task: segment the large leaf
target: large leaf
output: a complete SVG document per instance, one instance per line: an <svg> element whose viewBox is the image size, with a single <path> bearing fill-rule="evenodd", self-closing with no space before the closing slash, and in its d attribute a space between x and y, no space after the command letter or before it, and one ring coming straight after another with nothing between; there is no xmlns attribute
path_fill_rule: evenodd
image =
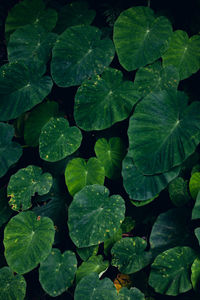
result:
<svg viewBox="0 0 200 300"><path fill-rule="evenodd" d="M26 290L26 282L23 276L18 274L16 275L14 275L13 271L8 267L4 267L0 269L0 299L5 300L22 300L25 298Z"/></svg>
<svg viewBox="0 0 200 300"><path fill-rule="evenodd" d="M77 267L77 260L75 254L71 251L65 251L62 255L59 249L53 248L50 254L45 260L41 262L39 270L39 280L43 288L50 296L55 297L61 294L65 291L72 285L76 271Z"/></svg>
<svg viewBox="0 0 200 300"><path fill-rule="evenodd" d="M16 142L12 142L12 139L14 135L14 130L13 126L4 123L0 123L0 177L4 176L8 170L10 166L11 166L18 161L22 154L22 150L21 146L17 143Z"/></svg>
<svg viewBox="0 0 200 300"><path fill-rule="evenodd" d="M55 162L60 160L71 154L76 151L79 147L81 143L82 138L81 131L75 126L69 128L69 124L67 120L63 118L52 118L42 127L41 134L39 140L39 147L40 157L45 160L51 162Z"/></svg>
<svg viewBox="0 0 200 300"><path fill-rule="evenodd" d="M135 288L127 289L129 288L124 288L120 289L118 296L118 299L121 300L145 300L145 297L143 293L138 289L134 287Z"/></svg>
<svg viewBox="0 0 200 300"><path fill-rule="evenodd" d="M200 219L200 190L197 195L196 201L194 207L192 211L192 220L196 219ZM197 174L199 173L195 173L193 174Z"/></svg>
<svg viewBox="0 0 200 300"><path fill-rule="evenodd" d="M70 27L63 32L58 38L53 50L51 69L52 76L55 82L58 86L65 87L80 85L84 80L89 78L92 76L102 73L106 67L110 64L114 56L114 47L112 41L109 39L105 39L101 40L101 32L98 28L91 26L83 25L79 25Z"/></svg>
<svg viewBox="0 0 200 300"><path fill-rule="evenodd" d="M154 92L147 96L138 104L132 117L131 116L128 132L130 148L129 148L132 152L135 165L142 173L151 175L151 174L167 172L172 168L179 165L193 153L200 140L200 113L199 115L200 106L200 102L194 102L187 108L187 97L183 92L172 90L167 91Z"/></svg>
<svg viewBox="0 0 200 300"><path fill-rule="evenodd" d="M3 65L0 69L0 111L1 111L0 120L4 121L16 118L25 111L29 110L33 107L39 103L50 93L52 86L52 79L48 76L41 76L44 74L45 70L44 66L39 66L36 64L29 63L28 66L21 62L13 62L8 64Z"/></svg>
<svg viewBox="0 0 200 300"><path fill-rule="evenodd" d="M54 227L52 220L46 217L37 218L34 212L29 211L20 213L12 218L6 226L4 233L4 237L5 257L8 264L12 270L20 274L23 274L28 272L35 268L38 264L48 256L51 250L54 239L55 232Z"/></svg>
<svg viewBox="0 0 200 300"><path fill-rule="evenodd" d="M31 197L35 195L36 191L39 195L43 195L48 193L52 185L53 180L50 173L42 173L42 169L39 167L31 165L27 167L19 170L18 172L11 176L8 186L7 190L7 194L10 198L9 203L12 209L17 211L21 209L25 210L31 207L32 205L31 201Z"/></svg>
<svg viewBox="0 0 200 300"><path fill-rule="evenodd" d="M161 17L155 18L153 11L147 7L143 7L137 6L128 9L122 12L116 21L114 25L114 41L117 53L120 63L127 71L131 71L136 69L139 67L144 66L155 61L157 59L165 52L168 46L168 42L170 37L172 33L172 28L170 23L165 17Z"/></svg>
<svg viewBox="0 0 200 300"><path fill-rule="evenodd" d="M52 48L56 41L57 35L53 33L48 33L44 28L40 26L31 25L27 25L23 27L16 30L11 36L8 45L7 49L8 53L8 58L9 62L16 61L24 61L29 63L29 61L40 62L46 64L50 57Z"/></svg>
<svg viewBox="0 0 200 300"><path fill-rule="evenodd" d="M96 158L92 157L86 162L86 160L81 158L77 158L70 160L68 164L67 165L65 172L65 180L69 193L73 196L85 186L88 185L96 184L103 185L104 183L105 173L104 168L101 164Z"/></svg>
<svg viewBox="0 0 200 300"><path fill-rule="evenodd" d="M190 76L194 73L198 71L200 67L200 55L199 51L200 45L200 37L199 35L195 35L190 38L189 38L187 33L186 32L181 30L178 30L174 32L170 41L169 47L162 57L164 66L173 65L178 69L180 75L180 79L182 80Z"/></svg>
<svg viewBox="0 0 200 300"><path fill-rule="evenodd" d="M126 191L132 199L141 201L145 201L153 198L168 185L168 183L178 176L180 169L179 167L174 168L167 172L161 174L149 175L145 175L141 172L139 170L135 165L130 151L128 153L123 161L122 168L122 174L124 187Z"/></svg>
<svg viewBox="0 0 200 300"><path fill-rule="evenodd" d="M25 120L24 129L24 137L26 144L33 147L38 146L39 142L39 135L40 137L42 127L48 122L51 117L55 116L58 112L58 105L56 102L52 101L48 101L40 104L33 109L28 116L29 117Z"/></svg>
<svg viewBox="0 0 200 300"><path fill-rule="evenodd" d="M94 130L100 130L108 128L117 122L121 121L129 116L134 104L139 100L139 96L138 92L133 89L133 83L130 81L124 81L122 72L118 70L109 68L105 70L101 76L97 75L90 80L85 80L78 90L75 97L74 117L78 126L83 129L87 131ZM88 115L88 109L91 112Z"/></svg>
<svg viewBox="0 0 200 300"><path fill-rule="evenodd" d="M196 257L195 251L188 247L175 247L164 252L157 256L155 260L151 266L151 271L149 279L149 284L154 288L157 293L169 295L174 296L178 295L178 294L186 292L192 288L192 285L190 279L190 269L193 262Z"/></svg>
<svg viewBox="0 0 200 300"><path fill-rule="evenodd" d="M189 187L190 193L193 199L196 199L197 196L199 191L200 191L200 172L197 172L193 173L190 179L189 183Z"/></svg>
<svg viewBox="0 0 200 300"><path fill-rule="evenodd" d="M119 228L124 219L125 208L125 204L123 198L118 195L113 195L109 198L109 191L106 187L98 185L89 185L91 186L86 186L74 196L74 198L68 209L68 224L70 237L77 247L85 247L89 246L96 245L104 241L107 237L107 233L113 235Z"/></svg>
<svg viewBox="0 0 200 300"><path fill-rule="evenodd" d="M111 179L115 179L119 177L121 173L122 160L123 160L126 150L125 146L122 140L118 137L113 137L108 140L104 138L98 139L94 147L95 153L98 159L102 164L104 166L105 172L105 176Z"/></svg>
<svg viewBox="0 0 200 300"><path fill-rule="evenodd" d="M2 188L0 190L0 227L5 223L8 221L11 216L13 211L11 209L8 204L8 200L6 194L6 189Z"/></svg>
<svg viewBox="0 0 200 300"><path fill-rule="evenodd" d="M136 237L132 238L124 238L115 243L111 251L112 257L113 255L112 261L112 265L118 268L120 272L124 273L125 274L131 274L136 272L142 269L148 265L151 261L151 253L146 252L145 250L147 246L147 242L143 239L139 237Z"/></svg>

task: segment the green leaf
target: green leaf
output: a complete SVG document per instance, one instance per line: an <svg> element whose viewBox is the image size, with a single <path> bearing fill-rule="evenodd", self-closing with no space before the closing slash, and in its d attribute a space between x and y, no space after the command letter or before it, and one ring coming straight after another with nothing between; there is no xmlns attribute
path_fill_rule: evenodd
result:
<svg viewBox="0 0 200 300"><path fill-rule="evenodd" d="M89 80L84 81L77 91L75 98L74 114L75 120L78 126L83 129L87 131L94 130L100 130L108 128L117 122L121 121L125 119L129 116L134 105L139 99L139 93L133 89L133 83L130 81L124 81L122 72L116 69L108 68L103 73L101 76L97 75L93 77ZM88 109L91 112L88 115Z"/></svg>
<svg viewBox="0 0 200 300"><path fill-rule="evenodd" d="M67 28L71 26L80 25L90 25L95 17L96 13L94 10L88 8L88 3L84 1L76 1L74 2L68 3L67 5L62 7L59 12L58 16L58 20L56 26L54 30L56 33L60 34Z"/></svg>
<svg viewBox="0 0 200 300"><path fill-rule="evenodd" d="M200 172L197 172L193 173L190 179L189 183L189 187L190 193L193 199L195 200L197 196L199 191L200 191Z"/></svg>
<svg viewBox="0 0 200 300"><path fill-rule="evenodd" d="M94 272L98 274L99 274L106 270L109 266L109 262L103 260L103 256L101 255L97 255L99 256L91 256L87 261L82 263L79 267L76 273L76 283L77 283L84 277Z"/></svg>
<svg viewBox="0 0 200 300"><path fill-rule="evenodd" d="M81 130L74 126L69 128L69 124L67 120L63 118L52 118L42 127L41 134L39 140L39 147L40 157L45 160L51 162L55 162L60 160L71 154L77 150L80 146L82 138Z"/></svg>
<svg viewBox="0 0 200 300"><path fill-rule="evenodd" d="M190 197L188 191L188 182L186 181L184 181L184 179L180 177L176 177L172 182L171 181L168 188L169 192L169 195L172 202L175 206L184 206L190 199Z"/></svg>
<svg viewBox="0 0 200 300"><path fill-rule="evenodd" d="M22 154L22 150L21 146L17 143L16 142L12 142L12 139L14 135L14 130L13 126L8 124L2 123L0 123L0 177L4 176L12 165L18 161Z"/></svg>
<svg viewBox="0 0 200 300"><path fill-rule="evenodd" d="M121 240L122 236L122 229L120 228L119 230L112 235L108 236L110 237L104 241L104 253L107 257L109 255L110 251L113 246L117 241Z"/></svg>
<svg viewBox="0 0 200 300"><path fill-rule="evenodd" d="M50 254L45 260L41 262L39 270L39 280L43 288L50 296L55 297L63 293L72 285L77 268L77 260L75 254L71 251L65 251L62 255L59 249L53 248Z"/></svg>
<svg viewBox="0 0 200 300"><path fill-rule="evenodd" d="M123 161L122 168L122 174L124 187L126 191L129 195L129 197L135 200L141 201L146 203L147 200L152 201L152 198L155 198L168 184L171 181L178 176L180 169L179 167L174 168L167 172L161 174L149 175L145 175L141 172L139 170L135 165L132 158L131 152L128 153Z"/></svg>
<svg viewBox="0 0 200 300"><path fill-rule="evenodd" d="M162 57L164 66L173 65L178 69L180 75L180 79L182 80L190 76L198 71L200 67L200 55L199 51L200 45L200 37L199 35L195 35L190 38L189 38L187 33L186 32L181 30L176 30L173 34L169 44L169 47Z"/></svg>
<svg viewBox="0 0 200 300"><path fill-rule="evenodd" d="M200 245L200 227L199 227L195 229L195 234L198 240L198 241Z"/></svg>
<svg viewBox="0 0 200 300"><path fill-rule="evenodd" d="M48 256L51 250L54 239L55 232L54 227L52 220L46 217L37 218L34 212L29 211L20 213L12 218L6 226L4 232L4 237L5 257L7 262L11 269L17 273L22 274L26 273L32 270L43 260Z"/></svg>
<svg viewBox="0 0 200 300"><path fill-rule="evenodd" d="M200 190L197 195L195 204L192 211L192 220L199 219L200 217ZM196 174L198 174L197 172Z"/></svg>
<svg viewBox="0 0 200 300"><path fill-rule="evenodd" d="M6 189L2 188L0 190L0 227L5 223L8 221L12 214L12 210L10 208L8 204L8 200L6 196Z"/></svg>
<svg viewBox="0 0 200 300"><path fill-rule="evenodd" d="M110 64L114 56L114 45L110 39L105 39L101 40L101 31L97 28L92 26L82 25L72 26L67 29L59 36L53 49L51 68L51 72L53 79L58 86L63 87L67 87L79 85L86 79L90 78L92 76L102 73L106 67Z"/></svg>
<svg viewBox="0 0 200 300"><path fill-rule="evenodd" d="M155 260L151 266L151 271L149 279L149 284L154 288L157 293L168 295L175 296L181 293L185 293L193 287L190 280L190 269L193 262L196 257L195 251L188 247L175 247L164 252L157 256Z"/></svg>
<svg viewBox="0 0 200 300"><path fill-rule="evenodd" d="M23 276L18 274L16 276L9 267L4 267L0 269L0 299L9 300L13 299L14 300L22 300L25 298L26 290L26 282Z"/></svg>
<svg viewBox="0 0 200 300"><path fill-rule="evenodd" d="M136 73L134 81L134 89L138 91L140 93L141 97L144 97L152 92L157 91L172 89L172 88L177 89L179 81L179 73L177 69L173 66L167 66L163 68L160 61L156 61L156 62L150 65L140 68Z"/></svg>
<svg viewBox="0 0 200 300"><path fill-rule="evenodd" d="M29 165L28 167L20 169L18 172L11 176L8 186L7 191L7 196L10 197L9 203L12 209L17 211L21 209L25 210L31 207L32 205L31 201L31 197L35 195L36 191L39 195L43 195L48 193L52 185L53 180L50 173L42 173L42 169L40 167Z"/></svg>
<svg viewBox="0 0 200 300"><path fill-rule="evenodd" d="M169 21L165 17L161 17L155 18L153 11L147 7L137 6L128 9L122 12L116 21L114 25L114 42L116 50L120 63L127 71L131 71L148 64L153 62L159 58L166 50L168 46L169 40L172 34L172 27Z"/></svg>
<svg viewBox="0 0 200 300"><path fill-rule="evenodd" d="M21 62L13 62L8 64L3 65L0 69L0 95L1 99L0 106L1 115L0 116L0 120L4 121L16 118L42 101L50 92L53 84L51 78L48 76L42 76L45 72L45 67L40 65L30 63L27 65Z"/></svg>
<svg viewBox="0 0 200 300"><path fill-rule="evenodd" d="M133 230L135 226L136 223L135 220L132 219L132 217L129 216L125 217L125 218L121 226L122 232L123 233L127 233Z"/></svg>
<svg viewBox="0 0 200 300"><path fill-rule="evenodd" d="M99 281L99 277L97 273L92 273L87 276L86 276L80 281L76 287L74 297L75 300L108 300L112 299L113 300L117 300L118 298L116 289L113 283L109 278L105 278Z"/></svg>
<svg viewBox="0 0 200 300"><path fill-rule="evenodd" d="M96 158L92 157L86 163L86 160L81 158L76 158L69 161L66 167L65 174L65 180L69 193L73 196L84 187L87 185L97 184L102 185L104 184L105 173L104 168L101 164Z"/></svg>
<svg viewBox="0 0 200 300"><path fill-rule="evenodd" d="M86 247L99 244L107 239L107 233L112 236L119 228L124 219L125 208L125 204L123 198L118 195L113 195L109 198L109 191L106 187L98 185L93 185L89 186L86 186L74 196L74 198L68 209L68 221L69 233L72 240L77 247Z"/></svg>
<svg viewBox="0 0 200 300"><path fill-rule="evenodd" d="M58 105L56 102L52 101L48 101L40 104L33 109L28 116L29 117L25 120L24 129L24 135L25 143L29 146L34 147L38 146L39 142L39 135L40 137L42 127L48 122L50 118L55 116L58 112Z"/></svg>
<svg viewBox="0 0 200 300"><path fill-rule="evenodd" d="M130 200L133 205L137 207L141 207L147 205L155 200L158 196L158 195L154 196L153 198L146 200L142 201L138 201L136 200L137 201L130 199Z"/></svg>
<svg viewBox="0 0 200 300"><path fill-rule="evenodd" d="M145 297L143 293L138 289L134 287L134 288L129 289L124 287L125 288L120 289L118 296L118 299L121 300L145 300Z"/></svg>
<svg viewBox="0 0 200 300"><path fill-rule="evenodd" d="M34 25L27 25L23 27L16 30L11 36L8 45L7 49L8 53L8 58L9 62L18 61L23 61L27 63L31 61L35 62L39 62L43 64L46 64L50 58L51 52L56 40L57 35L53 33L48 33L43 27Z"/></svg>
<svg viewBox="0 0 200 300"><path fill-rule="evenodd" d="M193 263L191 267L191 280L193 288L198 291L200 279L200 259L198 258L196 258Z"/></svg>
<svg viewBox="0 0 200 300"><path fill-rule="evenodd" d="M87 261L89 258L90 257L96 255L97 255L98 250L99 246L97 245L95 245L93 246L81 248L76 248L76 250L78 254L83 261Z"/></svg>
<svg viewBox="0 0 200 300"><path fill-rule="evenodd" d="M113 137L108 140L104 138L98 139L94 147L95 153L98 159L102 164L104 166L105 172L105 176L111 179L115 179L119 177L121 173L122 160L123 160L126 151L125 146L122 140L118 137Z"/></svg>
<svg viewBox="0 0 200 300"><path fill-rule="evenodd" d="M154 92L147 96L138 104L132 117L131 117L128 131L129 141L129 151L131 150L136 167L144 174L149 175L166 172L172 168L179 165L191 155L195 151L196 147L199 143L200 139L199 128L200 130L200 117L199 113L200 107L200 102L194 102L187 108L188 97L183 92L172 90L165 91Z"/></svg>
<svg viewBox="0 0 200 300"><path fill-rule="evenodd" d="M16 29L28 24L32 24L39 25L43 26L46 30L50 31L55 27L57 20L57 13L55 10L51 9L45 9L45 5L43 1L41 0L24 0L17 4L9 11L5 26L5 32L10 34L12 32L16 30Z"/></svg>
<svg viewBox="0 0 200 300"><path fill-rule="evenodd" d="M123 238L117 242L116 242L111 251L112 257L113 255L112 261L112 265L118 268L120 272L124 273L125 274L131 274L141 270L142 269L148 265L151 261L151 253L146 252L145 250L147 246L147 242L143 239L139 237L135 237L133 238Z"/></svg>

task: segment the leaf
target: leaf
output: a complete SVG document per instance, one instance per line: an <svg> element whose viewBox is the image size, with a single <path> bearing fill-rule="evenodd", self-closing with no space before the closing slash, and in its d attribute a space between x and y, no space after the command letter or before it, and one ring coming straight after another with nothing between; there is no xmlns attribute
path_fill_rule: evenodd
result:
<svg viewBox="0 0 200 300"><path fill-rule="evenodd" d="M9 62L18 61L22 61L28 63L31 61L38 63L46 64L50 58L52 48L57 38L57 34L47 32L42 26L31 25L27 25L20 28L15 31L11 36L8 45L7 49L8 53L8 58Z"/></svg>
<svg viewBox="0 0 200 300"><path fill-rule="evenodd" d="M52 57L51 70L52 77L56 84L61 87L67 87L79 85L85 80L89 78L94 75L101 74L104 70L111 62L114 56L114 47L112 42L109 38L101 40L101 31L96 27L84 25L80 25L76 26L72 26L67 29L59 36L53 49Z"/></svg>
<svg viewBox="0 0 200 300"><path fill-rule="evenodd" d="M127 81L123 80L123 75L121 71L114 69L109 68L105 70L101 76L97 75L92 77L92 79L84 81L77 91L75 98L74 115L77 125L81 128L87 131L94 130L100 130L108 128L117 122L121 121L125 119L129 116L134 105L139 99L139 93L133 89L133 84L131 81ZM91 112L88 115L88 109Z"/></svg>
<svg viewBox="0 0 200 300"><path fill-rule="evenodd" d="M26 290L26 282L23 276L18 274L16 276L9 267L4 267L0 269L0 299L10 300L8 299L22 300L25 298Z"/></svg>
<svg viewBox="0 0 200 300"><path fill-rule="evenodd" d="M119 300L145 300L145 297L143 293L138 289L134 287L134 288L129 289L125 288L122 288L119 292Z"/></svg>
<svg viewBox="0 0 200 300"><path fill-rule="evenodd" d="M169 192L169 195L172 202L175 206L184 206L190 199L190 197L188 191L188 182L186 181L184 181L184 179L180 177L176 177L172 182L171 181L168 188Z"/></svg>
<svg viewBox="0 0 200 300"><path fill-rule="evenodd" d="M94 147L95 153L98 159L102 164L104 166L105 172L105 176L111 179L115 179L119 177L121 175L121 171L122 161L125 155L126 150L123 141L118 137L113 137L108 140L104 138L98 139Z"/></svg>
<svg viewBox="0 0 200 300"><path fill-rule="evenodd" d="M191 267L191 279L192 285L194 289L194 290L198 291L199 284L200 280L200 259L198 258L196 258L193 263Z"/></svg>
<svg viewBox="0 0 200 300"><path fill-rule="evenodd" d="M42 76L45 72L44 66L40 66L36 64L29 63L29 65L25 65L24 63L20 62L13 62L8 64L3 65L0 69L0 98L1 96L0 109L1 113L0 120L4 121L16 118L42 101L50 92L53 84L51 78L48 76Z"/></svg>
<svg viewBox="0 0 200 300"><path fill-rule="evenodd" d="M200 114L199 116L200 103L194 102L187 108L187 96L182 92L173 90L167 91L154 92L147 96L138 104L132 117L131 117L128 131L129 141L129 150L133 155L133 159L136 166L143 174L149 175L166 172L172 168L179 165L191 155L195 150L200 140L199 127L200 129Z"/></svg>
<svg viewBox="0 0 200 300"><path fill-rule="evenodd" d="M8 200L6 196L6 190L3 188L1 188L0 191L0 227L9 220L12 214L12 210L10 208L8 204Z"/></svg>
<svg viewBox="0 0 200 300"><path fill-rule="evenodd" d="M178 294L186 292L192 288L190 280L190 269L193 262L196 257L195 251L188 247L175 247L164 252L158 255L155 260L151 266L151 271L149 279L149 284L154 288L157 293L174 296L178 295Z"/></svg>
<svg viewBox="0 0 200 300"><path fill-rule="evenodd" d="M199 219L200 217L200 190L197 195L196 201L192 211L192 220ZM197 172L196 174L198 174Z"/></svg>
<svg viewBox="0 0 200 300"><path fill-rule="evenodd" d="M33 212L29 211L20 213L13 217L6 226L4 232L4 237L5 257L7 262L11 269L17 273L22 274L26 273L32 270L43 260L48 256L51 250L54 239L55 232L54 227L52 220L46 217L37 218Z"/></svg>
<svg viewBox="0 0 200 300"><path fill-rule="evenodd" d="M180 169L179 167L174 168L167 172L161 174L149 175L145 175L141 172L138 169L135 165L132 158L131 152L128 153L123 161L122 168L122 174L124 187L126 191L129 195L129 197L135 200L141 201L142 205L144 201L144 205L152 201L157 195L159 193L168 185L168 183L178 176ZM134 206L136 204L133 202Z"/></svg>
<svg viewBox="0 0 200 300"><path fill-rule="evenodd" d="M18 172L11 176L8 186L7 190L7 194L10 198L9 203L12 209L17 211L21 209L25 210L31 207L32 205L31 201L31 197L35 195L36 191L39 195L43 195L48 193L52 185L53 180L50 173L42 173L42 169L40 167L29 165L28 167L20 169Z"/></svg>
<svg viewBox="0 0 200 300"><path fill-rule="evenodd" d="M90 25L95 17L96 13L94 10L88 8L88 3L84 1L77 1L69 3L61 8L58 15L58 20L56 26L54 30L56 33L60 34L67 28L71 26L80 25Z"/></svg>
<svg viewBox="0 0 200 300"><path fill-rule="evenodd" d="M123 198L118 195L113 195L109 198L109 191L106 187L98 185L93 185L89 186L86 186L74 196L74 198L68 209L68 220L69 234L72 240L77 247L86 247L99 244L107 239L107 234L112 235L118 230L120 226L124 219L125 208L125 204Z"/></svg>
<svg viewBox="0 0 200 300"><path fill-rule="evenodd" d="M111 251L112 257L113 255L112 261L112 265L118 268L120 272L124 273L125 274L131 274L139 271L148 265L151 261L151 254L145 251L145 250L147 246L147 242L143 239L139 237L136 237L132 238L123 238L114 244L114 245Z"/></svg>
<svg viewBox="0 0 200 300"><path fill-rule="evenodd" d="M13 126L8 124L2 123L0 123L0 177L4 176L7 172L9 168L19 160L22 154L22 150L21 146L17 143L16 142L12 142L12 139L14 135L14 130Z"/></svg>
<svg viewBox="0 0 200 300"><path fill-rule="evenodd" d="M87 185L97 184L102 185L104 184L105 173L104 168L101 164L96 158L92 157L86 162L86 160L81 158L76 158L69 161L66 167L65 174L65 180L69 193L73 196L78 192L84 187Z"/></svg>
<svg viewBox="0 0 200 300"><path fill-rule="evenodd" d="M134 89L138 91L140 93L141 97L145 97L146 96L152 92L157 91L172 89L172 88L177 89L179 82L179 73L177 69L173 66L167 66L163 68L160 61L157 61L152 64L144 67L141 67L136 73L134 81Z"/></svg>
<svg viewBox="0 0 200 300"><path fill-rule="evenodd" d="M170 41L169 46L169 47L162 57L164 66L172 65L176 67L177 67L178 70L180 75L180 79L182 80L189 77L190 76L198 71L200 67L200 56L199 52L200 44L200 36L196 35L195 35L190 38L189 38L187 33L184 31L180 30L176 30L173 34Z"/></svg>
<svg viewBox="0 0 200 300"><path fill-rule="evenodd" d="M62 255L59 249L53 248L50 254L45 260L41 262L39 270L39 280L42 286L46 293L53 297L60 295L68 289L72 285L77 268L77 260L75 254L71 251L65 251Z"/></svg>
<svg viewBox="0 0 200 300"><path fill-rule="evenodd" d="M137 207L141 207L147 205L153 201L159 196L157 195L152 198L147 200L142 201L138 201L136 200L137 201L130 199L130 200L133 205Z"/></svg>
<svg viewBox="0 0 200 300"><path fill-rule="evenodd" d="M38 146L39 142L39 135L40 137L42 127L48 122L50 118L55 116L58 112L58 105L56 102L52 101L48 101L40 104L33 109L28 116L29 117L25 120L24 129L24 135L25 143L29 146L34 147Z"/></svg>
<svg viewBox="0 0 200 300"><path fill-rule="evenodd" d="M199 191L200 191L200 172L197 172L193 173L190 179L189 184L189 190L191 195L194 200L195 200L197 196Z"/></svg>
<svg viewBox="0 0 200 300"><path fill-rule="evenodd" d="M132 283L131 278L129 275L118 273L116 278L115 278L114 282L113 282L116 288L117 292L118 292L124 287L129 287L127 288L131 287ZM121 294L124 295L124 293ZM126 292L126 289L125 290Z"/></svg>
<svg viewBox="0 0 200 300"><path fill-rule="evenodd" d="M102 255L97 255L99 256L92 256L86 261L81 264L78 268L76 274L76 283L77 283L84 277L94 272L98 274L102 273L104 271L109 267L109 263L108 261L104 261Z"/></svg>
<svg viewBox="0 0 200 300"><path fill-rule="evenodd" d="M41 134L39 140L39 149L40 157L45 160L51 162L55 162L60 160L71 154L77 150L80 146L82 138L81 130L74 126L69 128L69 124L67 120L63 118L54 118L52 117L44 126L41 131Z"/></svg>
<svg viewBox="0 0 200 300"><path fill-rule="evenodd" d="M195 229L195 233L197 240L198 238L199 245L200 243L200 227L199 227Z"/></svg>
<svg viewBox="0 0 200 300"><path fill-rule="evenodd" d="M92 256L98 255L97 254L99 246L97 245L95 245L93 246L81 248L76 248L76 250L78 254L83 261L86 261Z"/></svg>
<svg viewBox="0 0 200 300"><path fill-rule="evenodd" d="M155 18L153 11L147 7L137 6L128 9L122 12L116 21L114 25L114 42L116 50L120 63L127 71L131 71L148 64L153 62L159 58L166 50L168 46L169 40L172 34L172 27L169 21L165 17L161 17Z"/></svg>
<svg viewBox="0 0 200 300"><path fill-rule="evenodd" d="M109 236L104 242L104 253L107 257L110 253L110 251L113 246L117 241L121 240L122 236L122 230L120 227L119 230L112 235Z"/></svg>

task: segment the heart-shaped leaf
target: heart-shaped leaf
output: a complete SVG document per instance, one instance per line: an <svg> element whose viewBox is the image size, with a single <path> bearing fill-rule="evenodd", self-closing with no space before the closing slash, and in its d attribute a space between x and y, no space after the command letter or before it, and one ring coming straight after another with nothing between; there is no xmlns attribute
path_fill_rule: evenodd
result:
<svg viewBox="0 0 200 300"><path fill-rule="evenodd" d="M193 199L196 199L197 196L199 191L200 191L200 172L197 172L193 173L190 179L189 183L189 187L190 193Z"/></svg>

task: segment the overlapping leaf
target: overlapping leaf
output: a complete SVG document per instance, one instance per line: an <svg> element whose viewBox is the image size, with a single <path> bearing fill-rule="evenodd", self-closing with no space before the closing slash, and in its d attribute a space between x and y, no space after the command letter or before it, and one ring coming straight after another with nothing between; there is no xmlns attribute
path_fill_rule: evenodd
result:
<svg viewBox="0 0 200 300"><path fill-rule="evenodd" d="M190 193L193 199L196 199L197 196L199 191L200 191L200 172L197 172L193 173L190 179L189 183L189 187Z"/></svg>

